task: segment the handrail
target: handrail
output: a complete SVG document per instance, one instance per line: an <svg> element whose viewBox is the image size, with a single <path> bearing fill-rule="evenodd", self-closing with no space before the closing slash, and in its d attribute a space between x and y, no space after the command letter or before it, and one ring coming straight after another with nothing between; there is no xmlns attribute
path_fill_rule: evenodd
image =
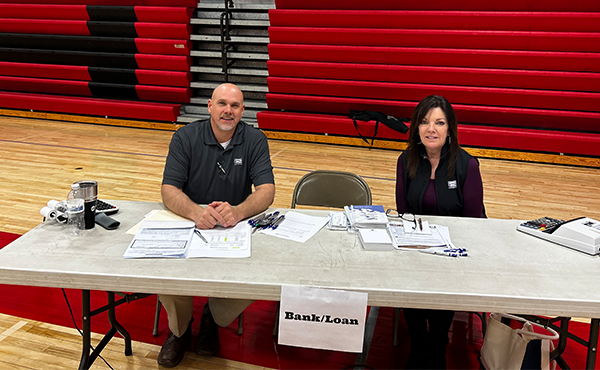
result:
<svg viewBox="0 0 600 370"><path fill-rule="evenodd" d="M227 53L231 46L230 27L231 10L234 6L233 0L224 0L225 10L221 13L220 18L220 28L221 44L222 64L222 68L224 75L224 82L228 82L228 69L230 65L228 62Z"/></svg>

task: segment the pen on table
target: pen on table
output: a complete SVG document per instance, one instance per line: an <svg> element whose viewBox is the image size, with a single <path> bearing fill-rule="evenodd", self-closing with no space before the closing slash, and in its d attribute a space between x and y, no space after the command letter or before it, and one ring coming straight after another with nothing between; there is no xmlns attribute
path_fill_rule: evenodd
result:
<svg viewBox="0 0 600 370"><path fill-rule="evenodd" d="M282 215L276 219L271 225L271 227L273 230L277 228L281 222L283 222L285 218L285 215Z"/></svg>
<svg viewBox="0 0 600 370"><path fill-rule="evenodd" d="M220 163L218 161L216 162L221 171L226 175L226 172Z"/></svg>
<svg viewBox="0 0 600 370"><path fill-rule="evenodd" d="M433 249L429 248L431 249L420 249L419 252L431 254L442 255L453 257L457 257L459 256L457 253L447 252L442 251L444 250L439 250Z"/></svg>
<svg viewBox="0 0 600 370"><path fill-rule="evenodd" d="M268 215L264 213L254 218L249 220L248 223L253 227L257 225L258 223L259 222L266 218L266 217L270 216L270 214Z"/></svg>
<svg viewBox="0 0 600 370"><path fill-rule="evenodd" d="M420 231L421 231L423 230L422 221L420 217L418 220L418 223Z"/></svg>
<svg viewBox="0 0 600 370"><path fill-rule="evenodd" d="M199 236L204 243L208 243L208 242L198 229L195 229L194 232L195 233Z"/></svg>

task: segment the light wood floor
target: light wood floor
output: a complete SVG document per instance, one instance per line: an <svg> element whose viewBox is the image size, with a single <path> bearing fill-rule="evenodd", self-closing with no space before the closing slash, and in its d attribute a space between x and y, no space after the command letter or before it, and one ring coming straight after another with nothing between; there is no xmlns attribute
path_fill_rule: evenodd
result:
<svg viewBox="0 0 600 370"><path fill-rule="evenodd" d="M106 199L160 201L160 186L165 159L172 132L8 117L0 117L0 231L23 234L42 221L39 211L49 199L64 199L74 181L89 179L99 181L99 198ZM530 219L546 216L564 219L582 216L600 219L600 199L598 192L600 169L484 159L480 159L484 187L484 196L488 218ZM269 140L277 190L274 206L289 207L294 186L300 177L312 170L330 169L354 172L365 178L372 190L374 203L393 209L395 202L395 173L398 151ZM0 369L38 369L41 360L45 369L74 369L80 358L79 337L73 330L3 315L0 319ZM134 357L126 359L122 354L121 342L113 340L107 353L111 363L117 363L120 369L156 368L157 347L145 344L134 344ZM195 362L197 358L185 363L191 368L235 369L253 367L246 364L237 364L218 359L209 365ZM97 362L94 368L106 368L104 364Z"/></svg>

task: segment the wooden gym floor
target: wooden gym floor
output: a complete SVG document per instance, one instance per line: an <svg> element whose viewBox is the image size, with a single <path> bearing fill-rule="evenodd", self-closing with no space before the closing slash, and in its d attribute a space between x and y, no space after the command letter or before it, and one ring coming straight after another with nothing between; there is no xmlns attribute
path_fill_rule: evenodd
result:
<svg viewBox="0 0 600 370"><path fill-rule="evenodd" d="M160 201L160 186L164 164L172 131L120 127L0 116L0 231L23 234L42 221L39 211L50 199L64 199L74 181L89 179L99 181L99 199ZM491 159L480 159L484 188L484 199L488 217L507 219L532 219L544 216L566 219L582 216L600 219L600 169ZM353 172L365 178L372 190L374 204L382 204L386 208L395 208L395 170L399 151L275 140L269 140L277 190L274 207L290 207L293 189L298 179L308 172L319 169L343 170ZM0 315L0 368L21 369L37 368L40 360L46 369L73 369L79 361L80 353L78 334L73 330L30 321L26 322L12 316ZM109 345L116 347L111 363L121 361L118 367L124 369L156 368L155 358L160 348L146 344L135 345L145 351L127 359L122 354L121 344L117 342ZM258 368L252 366L214 358L209 367L215 369ZM63 365L52 361L52 351L61 352L61 356L72 358L72 362ZM9 338L15 338L21 348L7 349L2 343ZM98 360L93 368L106 368ZM43 351L49 346L53 346L49 353ZM197 364L198 368L208 365Z"/></svg>

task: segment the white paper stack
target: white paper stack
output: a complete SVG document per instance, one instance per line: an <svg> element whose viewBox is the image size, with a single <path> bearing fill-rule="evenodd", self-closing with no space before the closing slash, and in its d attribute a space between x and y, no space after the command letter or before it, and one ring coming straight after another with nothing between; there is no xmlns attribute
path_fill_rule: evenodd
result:
<svg viewBox="0 0 600 370"><path fill-rule="evenodd" d="M386 229L358 229L358 234L362 247L366 251L389 251L394 249L391 239Z"/></svg>
<svg viewBox="0 0 600 370"><path fill-rule="evenodd" d="M346 215L352 229L369 228L380 228L384 229L388 223L388 219L385 213L384 207L381 205L353 205L344 207Z"/></svg>

